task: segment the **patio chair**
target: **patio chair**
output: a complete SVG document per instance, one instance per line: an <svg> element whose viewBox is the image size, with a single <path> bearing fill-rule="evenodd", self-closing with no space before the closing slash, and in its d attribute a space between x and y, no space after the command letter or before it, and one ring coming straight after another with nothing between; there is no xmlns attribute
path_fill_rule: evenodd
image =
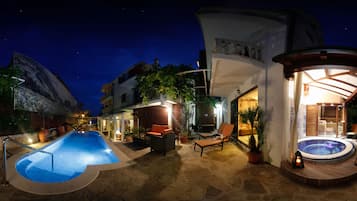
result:
<svg viewBox="0 0 357 201"><path fill-rule="evenodd" d="M160 135L151 135L150 138L150 150L151 152L154 151L162 152L165 156L167 152L175 149L175 133L173 132L158 136Z"/></svg>
<svg viewBox="0 0 357 201"><path fill-rule="evenodd" d="M219 137L206 139L198 140L196 140L194 146L194 151L196 147L197 144L201 149L201 158L204 148L207 147L216 145L220 145L221 146L221 150L223 150L223 146L224 142L226 142L230 140L230 137L232 134L234 126L233 124L225 124L223 127L222 132Z"/></svg>
<svg viewBox="0 0 357 201"><path fill-rule="evenodd" d="M200 140L202 136L202 138L207 138L219 136L222 132L223 129L225 125L228 125L225 123L221 123L221 124L218 130L214 130L213 132L209 133L199 133L199 138Z"/></svg>

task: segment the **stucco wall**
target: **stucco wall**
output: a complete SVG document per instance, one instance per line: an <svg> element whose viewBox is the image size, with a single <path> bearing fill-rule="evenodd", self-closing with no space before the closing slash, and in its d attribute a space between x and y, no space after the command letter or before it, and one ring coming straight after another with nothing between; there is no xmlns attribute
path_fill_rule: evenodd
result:
<svg viewBox="0 0 357 201"><path fill-rule="evenodd" d="M114 80L113 95L113 108L114 112L119 112L121 108L134 104L134 91L133 89L135 88L137 84L136 80L136 76L133 77L120 84L118 84L117 79ZM121 101L121 96L124 94L126 94L126 100L123 104Z"/></svg>
<svg viewBox="0 0 357 201"><path fill-rule="evenodd" d="M280 161L285 152L283 151L288 139L286 137L289 133L288 87L288 80L285 79L283 75L283 66L279 64L272 62L271 58L285 51L286 31L286 27L282 27L268 32L262 41L264 45L263 52L265 64L265 69L247 79L243 84L239 85L239 88L242 94L257 86L258 88L258 100L259 104L266 112L267 122L265 132L265 143L263 149L266 161L270 162L274 166L280 167ZM237 91L232 91L230 95L227 98L227 112L225 116L230 123L230 102L238 96Z"/></svg>
<svg viewBox="0 0 357 201"><path fill-rule="evenodd" d="M212 53L215 48L215 39L218 38L230 39L239 41L243 41L249 43L255 43L259 42L260 38L266 34L265 30L268 30L272 28L281 26L281 23L276 21L254 15L246 16L248 15L238 12L230 12L226 13L224 12L207 11L198 13L198 15L203 33L207 57L207 67L211 69L211 65ZM208 71L208 79L210 79L210 74Z"/></svg>

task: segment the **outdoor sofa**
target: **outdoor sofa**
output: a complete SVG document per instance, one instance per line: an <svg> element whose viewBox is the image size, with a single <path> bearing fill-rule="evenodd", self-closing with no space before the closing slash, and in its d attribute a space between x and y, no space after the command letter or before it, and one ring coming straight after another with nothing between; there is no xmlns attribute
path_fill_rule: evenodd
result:
<svg viewBox="0 0 357 201"><path fill-rule="evenodd" d="M157 151L163 153L165 156L168 151L175 149L175 134L172 129L168 129L168 125L163 125L153 124L151 130L145 133L150 137L150 142L149 142L151 150L152 151Z"/></svg>

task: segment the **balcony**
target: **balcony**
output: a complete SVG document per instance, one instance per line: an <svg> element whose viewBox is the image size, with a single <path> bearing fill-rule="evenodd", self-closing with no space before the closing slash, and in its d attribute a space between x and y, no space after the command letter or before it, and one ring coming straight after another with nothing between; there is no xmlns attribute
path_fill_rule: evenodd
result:
<svg viewBox="0 0 357 201"><path fill-rule="evenodd" d="M214 51L213 49L213 53L215 53L229 55L237 55L250 58L258 61L262 62L262 51L260 46L252 44L245 42L234 40L218 38L215 39L216 45Z"/></svg>
<svg viewBox="0 0 357 201"><path fill-rule="evenodd" d="M101 98L101 103L104 104L105 103L113 100L113 96L111 95L106 95L102 97Z"/></svg>
<svg viewBox="0 0 357 201"><path fill-rule="evenodd" d="M264 64L262 61L262 50L258 45L254 45L247 43L239 41L226 39L215 39L216 45L212 51L211 58L210 92L210 96L217 96L226 97L233 93L237 88L238 86L243 84L250 79L259 75L259 73L264 69Z"/></svg>
<svg viewBox="0 0 357 201"><path fill-rule="evenodd" d="M103 108L102 109L102 113L105 114L111 114L113 111L113 106L111 105Z"/></svg>

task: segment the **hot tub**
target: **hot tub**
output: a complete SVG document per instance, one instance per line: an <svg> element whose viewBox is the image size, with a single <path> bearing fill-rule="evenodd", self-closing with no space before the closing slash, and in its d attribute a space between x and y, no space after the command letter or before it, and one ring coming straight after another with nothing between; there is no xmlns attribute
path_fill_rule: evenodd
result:
<svg viewBox="0 0 357 201"><path fill-rule="evenodd" d="M302 154L303 158L318 161L330 161L339 160L347 158L353 154L355 150L354 146L351 142L344 140L335 138L327 137L309 137L298 140L298 149Z"/></svg>

